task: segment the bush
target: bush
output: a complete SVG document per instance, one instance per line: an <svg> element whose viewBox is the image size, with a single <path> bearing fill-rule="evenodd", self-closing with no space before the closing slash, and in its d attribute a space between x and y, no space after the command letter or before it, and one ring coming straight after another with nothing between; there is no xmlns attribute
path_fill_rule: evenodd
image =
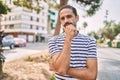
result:
<svg viewBox="0 0 120 80"><path fill-rule="evenodd" d="M112 42L110 41L108 42L107 43L108 47L112 47Z"/></svg>
<svg viewBox="0 0 120 80"><path fill-rule="evenodd" d="M120 42L117 42L117 48L120 48Z"/></svg>

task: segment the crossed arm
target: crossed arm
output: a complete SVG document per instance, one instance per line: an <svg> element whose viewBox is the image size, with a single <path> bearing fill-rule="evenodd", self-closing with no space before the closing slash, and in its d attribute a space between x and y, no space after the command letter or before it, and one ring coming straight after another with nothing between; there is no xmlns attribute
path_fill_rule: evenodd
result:
<svg viewBox="0 0 120 80"><path fill-rule="evenodd" d="M51 65L51 70L53 70L57 72L62 75L66 75L66 74L79 79L82 80L96 80L97 74L97 59L92 58L88 58L86 62L87 66L87 68L83 69L79 69L71 68L69 67L70 61L70 45L71 45L70 41L66 39L64 43L63 49L62 52L54 55L52 57L50 65Z"/></svg>

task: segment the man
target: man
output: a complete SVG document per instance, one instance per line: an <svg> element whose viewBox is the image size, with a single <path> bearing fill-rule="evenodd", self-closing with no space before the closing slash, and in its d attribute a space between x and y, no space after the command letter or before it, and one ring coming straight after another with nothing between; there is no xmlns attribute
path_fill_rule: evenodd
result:
<svg viewBox="0 0 120 80"><path fill-rule="evenodd" d="M50 39L49 42L49 49L51 57L50 65L50 69L54 71L55 71L55 76L56 80L96 80L97 74L97 62L96 45L94 39L91 38L87 36L85 36L79 33L76 28L77 21L79 20L79 15L78 17L77 12L75 8L69 5L64 5L59 11L59 18L64 30L64 33L61 34Z"/></svg>

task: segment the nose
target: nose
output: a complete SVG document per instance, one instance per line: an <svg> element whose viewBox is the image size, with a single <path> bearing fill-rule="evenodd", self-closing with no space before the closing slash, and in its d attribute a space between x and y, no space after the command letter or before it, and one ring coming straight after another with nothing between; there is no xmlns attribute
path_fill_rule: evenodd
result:
<svg viewBox="0 0 120 80"><path fill-rule="evenodd" d="M70 21L69 20L69 19L65 17L64 23L65 21L65 23Z"/></svg>

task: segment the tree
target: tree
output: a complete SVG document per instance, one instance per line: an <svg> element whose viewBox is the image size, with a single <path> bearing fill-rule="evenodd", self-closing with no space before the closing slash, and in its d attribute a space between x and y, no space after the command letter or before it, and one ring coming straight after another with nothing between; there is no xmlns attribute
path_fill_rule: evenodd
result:
<svg viewBox="0 0 120 80"><path fill-rule="evenodd" d="M1 29L1 24L2 14L7 14L8 10L9 12L10 10L7 5L3 4L2 0L0 0L0 31Z"/></svg>
<svg viewBox="0 0 120 80"><path fill-rule="evenodd" d="M25 7L31 10L35 10L38 14L43 8L43 7L41 3L39 2L42 0L15 0L13 1L14 5L18 6Z"/></svg>
<svg viewBox="0 0 120 80"><path fill-rule="evenodd" d="M58 17L55 29L54 36L59 34L60 32L61 25L59 24L61 24L59 18L59 14ZM66 3L67 5L68 0L60 0L60 6L58 7L61 7L65 5Z"/></svg>
<svg viewBox="0 0 120 80"><path fill-rule="evenodd" d="M98 11L102 3L102 0L76 0L80 6L82 6L87 14L87 16L91 16L95 14L96 12L97 11ZM60 32L60 27L61 29L59 18L59 16L57 22L55 29L54 35L58 35ZM60 0L60 7L61 7L66 4L67 4L68 0Z"/></svg>
<svg viewBox="0 0 120 80"><path fill-rule="evenodd" d="M103 35L104 37L110 39L111 42L116 36L116 34L117 36L119 32L120 34L120 21L117 25L117 23L114 23L116 22L112 20L110 21L106 21L105 23L105 27L103 29L99 30Z"/></svg>
<svg viewBox="0 0 120 80"><path fill-rule="evenodd" d="M103 0L75 0L77 1L79 5L83 7L85 12L86 12L88 16L91 16L95 14L96 12L97 11L98 11L101 5ZM15 0L14 3L15 5L20 6L27 7L28 9L35 10L38 12L42 9L43 9L42 5L41 7L39 2L43 0ZM45 2L49 4L49 6L56 7L54 8L58 8L62 7L62 6L67 4L68 2L68 0L60 0L60 2L61 3L57 4L56 0L44 0ZM58 35L60 31L60 26L61 28L59 18L59 16L57 22L55 29L54 35ZM36 5L32 4L35 3L36 3Z"/></svg>
<svg viewBox="0 0 120 80"><path fill-rule="evenodd" d="M94 37L96 40L99 39L98 34L95 32L92 32L88 33L88 35Z"/></svg>
<svg viewBox="0 0 120 80"><path fill-rule="evenodd" d="M103 34L106 38L110 39L111 42L114 38L115 37L114 34L112 27L114 23L114 21L110 20L112 21L106 21L105 23L105 27L103 29ZM113 34L110 34L111 33Z"/></svg>
<svg viewBox="0 0 120 80"><path fill-rule="evenodd" d="M9 10L8 6L4 4L3 4L2 0L0 0L0 78L0 80L3 74L3 69L2 71L3 63L5 58L1 53L3 51L2 48L2 37L3 31L1 31L1 24L2 14L7 14L7 13Z"/></svg>
<svg viewBox="0 0 120 80"><path fill-rule="evenodd" d="M112 29L114 33L113 34L115 38L120 32L120 22L117 24L114 23L112 27Z"/></svg>

